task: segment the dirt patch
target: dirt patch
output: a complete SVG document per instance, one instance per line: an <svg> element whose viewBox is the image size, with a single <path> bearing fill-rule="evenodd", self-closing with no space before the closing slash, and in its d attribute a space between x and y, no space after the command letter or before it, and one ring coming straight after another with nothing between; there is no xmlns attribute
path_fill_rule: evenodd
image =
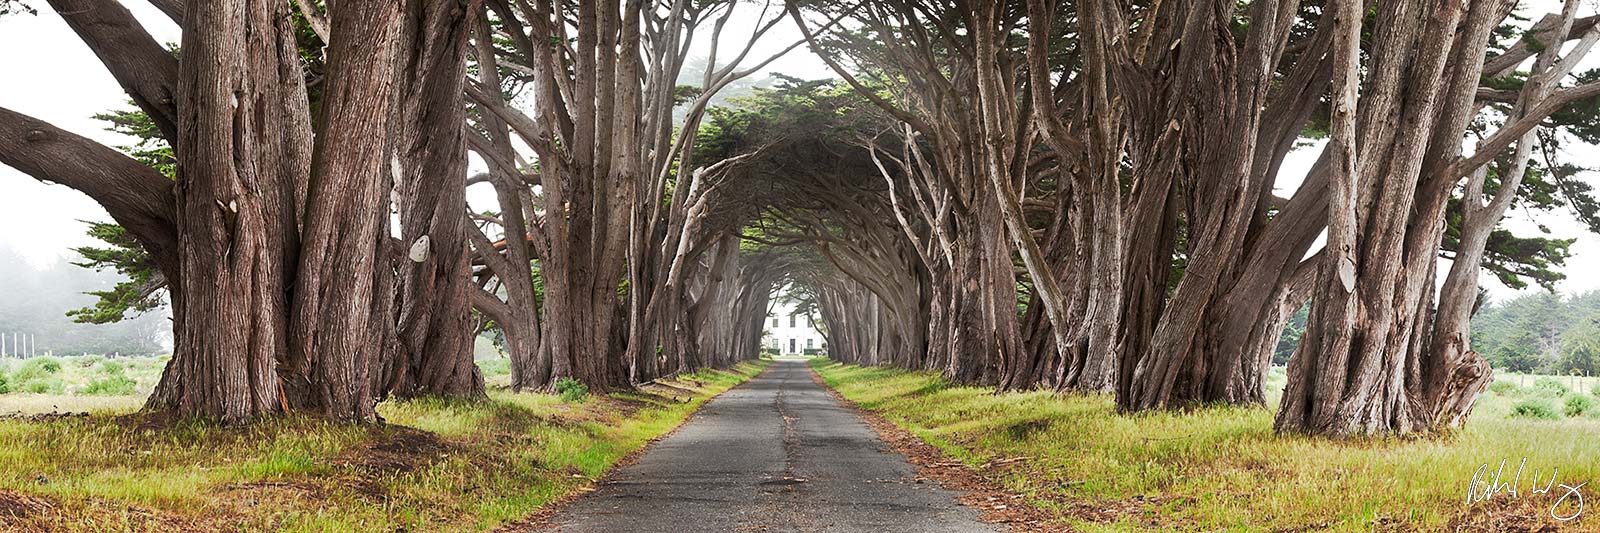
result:
<svg viewBox="0 0 1600 533"><path fill-rule="evenodd" d="M75 499L63 501L45 497L29 495L10 490L0 489L0 531L53 531L71 528L81 528L86 524L117 524L116 529L131 531L215 531L227 529L222 515L208 516L203 523L170 513L98 498Z"/></svg>
<svg viewBox="0 0 1600 533"><path fill-rule="evenodd" d="M52 502L46 499L27 495L9 490L0 490L0 524L9 525L40 519L51 511L55 506Z"/></svg>
<svg viewBox="0 0 1600 533"><path fill-rule="evenodd" d="M618 416L625 418L630 418L645 409L678 403L684 403L689 400L673 396L654 393L642 387L637 390L629 393L629 397L605 397L603 401L617 411Z"/></svg>
<svg viewBox="0 0 1600 533"><path fill-rule="evenodd" d="M917 469L919 476L916 481L932 480L947 489L963 493L958 501L980 511L980 519L986 522L1005 525L1013 531L1026 532L1059 532L1074 531L1071 527L1032 503L1023 494L1006 490L985 473L1000 474L1023 463L1029 458L1011 458L991 461L976 468L946 456L943 452L878 414L863 409L826 384L820 375L813 368L812 378L837 400L860 414L863 418L895 452L905 456ZM1065 511L1065 515L1100 523L1108 523L1127 515L1137 514L1142 506L1139 502L1110 506L1085 502L1051 501ZM1019 430L1026 432L1039 430L1031 426Z"/></svg>
<svg viewBox="0 0 1600 533"><path fill-rule="evenodd" d="M327 490L322 486L308 482L294 481L255 481L229 484L222 486L221 490L226 496L218 499L242 510L240 514L249 514L250 510L261 508L265 506L280 507L284 501L316 501L326 498Z"/></svg>
<svg viewBox="0 0 1600 533"><path fill-rule="evenodd" d="M1018 423L1007 427L1005 430L1009 439L1016 440L1027 440L1038 434L1050 428L1050 422L1046 419L1038 419Z"/></svg>
<svg viewBox="0 0 1600 533"><path fill-rule="evenodd" d="M1556 498L1519 498L1497 497L1486 501L1476 503L1462 510L1452 517L1445 529L1455 532L1503 532L1536 533L1567 531L1574 529L1564 527L1550 516L1550 507ZM1571 509L1561 509L1558 514L1570 514Z"/></svg>
<svg viewBox="0 0 1600 533"><path fill-rule="evenodd" d="M384 474L407 473L433 462L449 453L454 448L433 433L402 426L390 426L387 435L356 449L347 452L335 462L336 466L360 469L367 472Z"/></svg>
<svg viewBox="0 0 1600 533"><path fill-rule="evenodd" d="M0 414L0 420L13 420L34 423L44 423L75 419L84 419L90 415L86 412L55 412L49 413L27 414L17 413L12 413Z"/></svg>

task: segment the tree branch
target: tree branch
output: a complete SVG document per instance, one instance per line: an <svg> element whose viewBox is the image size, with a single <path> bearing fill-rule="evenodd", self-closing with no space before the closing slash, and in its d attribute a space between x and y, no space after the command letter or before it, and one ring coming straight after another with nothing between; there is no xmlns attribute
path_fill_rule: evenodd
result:
<svg viewBox="0 0 1600 533"><path fill-rule="evenodd" d="M173 85L178 74L178 60L153 39L122 3L99 0L48 0L55 9L96 55L139 107L149 115L165 139L176 146L177 131L176 90Z"/></svg>
<svg viewBox="0 0 1600 533"><path fill-rule="evenodd" d="M150 3L165 14L175 23L181 27L186 9L186 0L150 0Z"/></svg>
<svg viewBox="0 0 1600 533"><path fill-rule="evenodd" d="M0 162L42 181L57 183L84 193L96 201L144 247L169 279L177 280L177 235L175 218L176 208L172 181L156 171L113 149L58 128L43 121L0 107Z"/></svg>
<svg viewBox="0 0 1600 533"><path fill-rule="evenodd" d="M1522 135L1536 127L1546 118L1563 107L1576 101L1600 95L1600 82L1590 83L1556 91L1533 107L1522 117L1506 125L1478 144L1472 156L1458 161L1446 168L1447 176L1459 176L1489 162L1514 141L1520 139Z"/></svg>

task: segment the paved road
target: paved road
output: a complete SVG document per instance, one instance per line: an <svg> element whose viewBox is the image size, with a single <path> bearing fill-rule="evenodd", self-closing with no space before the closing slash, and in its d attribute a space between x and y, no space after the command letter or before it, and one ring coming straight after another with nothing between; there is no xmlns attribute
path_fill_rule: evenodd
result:
<svg viewBox="0 0 1600 533"><path fill-rule="evenodd" d="M977 512L956 502L957 493L940 488L934 482L914 483L914 467L883 443L855 412L836 401L812 379L812 370L801 360L779 360L757 377L711 401L673 435L653 445L637 462L614 472L592 493L582 497L549 521L555 530L579 532L802 531L937 531L941 532L998 531L996 527L977 521Z"/></svg>

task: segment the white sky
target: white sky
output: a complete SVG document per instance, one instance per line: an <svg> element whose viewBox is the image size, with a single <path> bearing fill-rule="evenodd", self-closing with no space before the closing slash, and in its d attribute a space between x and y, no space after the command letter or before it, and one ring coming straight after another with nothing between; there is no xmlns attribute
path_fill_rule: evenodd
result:
<svg viewBox="0 0 1600 533"><path fill-rule="evenodd" d="M130 142L126 137L107 131L92 115L106 110L130 107L125 94L94 55L44 2L33 2L39 16L20 15L0 18L0 50L28 52L0 54L0 106L39 118L64 129L113 146ZM8 167L0 165L0 247L14 248L40 268L55 262L57 257L69 257L71 247L93 244L80 220L110 220L104 210L86 196L63 186L44 184ZM1550 227L1552 237L1577 238L1565 270L1569 277L1557 287L1565 293L1600 289L1600 237L1587 234L1571 216L1561 212L1535 218L1524 212L1512 212L1509 225L1521 234L1532 234L1540 224ZM766 70L808 79L832 77L825 65L801 46ZM179 28L143 0L124 1L159 42L178 42ZM1291 153L1277 182L1284 196L1296 187L1321 146ZM774 29L751 55L753 61L773 53L799 38L799 32L786 22ZM1594 146L1569 144L1565 159L1583 165L1600 167L1600 156ZM1560 8L1555 0L1524 1L1522 13L1540 15ZM753 27L755 6L744 5L744 14L729 25L730 31L748 31ZM1482 282L1497 300L1515 294L1489 275ZM469 195L475 207L486 208L494 204L492 191L474 189ZM1600 51L1595 52L1578 70L1600 66ZM1600 171L1583 178L1600 187ZM709 39L702 37L698 41L703 53ZM1584 14L1595 12L1594 6L1584 6Z"/></svg>

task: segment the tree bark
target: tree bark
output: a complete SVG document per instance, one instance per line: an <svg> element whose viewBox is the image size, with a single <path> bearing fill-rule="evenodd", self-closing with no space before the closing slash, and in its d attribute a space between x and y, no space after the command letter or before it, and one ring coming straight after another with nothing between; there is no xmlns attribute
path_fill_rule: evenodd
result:
<svg viewBox="0 0 1600 533"><path fill-rule="evenodd" d="M400 269L400 302L397 331L403 364L389 382L394 395L441 395L474 398L484 396L483 377L473 360L474 340L471 311L471 272L465 213L466 164L464 94L467 40L471 19L478 11L477 3L461 0L411 0L407 3L405 59L401 64L402 95L399 102L405 122L399 124L396 146L399 166L397 205L400 215L401 240L408 248Z"/></svg>
<svg viewBox="0 0 1600 533"><path fill-rule="evenodd" d="M391 109L397 93L394 67L400 57L399 32L403 19L400 3L335 3L331 12L331 41L328 51L329 74L312 162L290 313L288 359L280 368L286 395L292 405L336 418L367 420L376 419L372 374L384 349L358 333L385 326L391 319L388 296L377 294L380 272L388 266L384 245L389 241L388 185L403 165L390 142L390 131L400 125ZM377 64L377 73L364 70Z"/></svg>
<svg viewBox="0 0 1600 533"><path fill-rule="evenodd" d="M306 98L296 45L287 25L287 6L272 2L239 1L199 3L186 11L179 89L177 213L181 281L174 286L173 296L176 351L148 405L235 422L293 407L275 369L287 351L289 286L294 274L299 233L296 214L311 166L311 130Z"/></svg>

